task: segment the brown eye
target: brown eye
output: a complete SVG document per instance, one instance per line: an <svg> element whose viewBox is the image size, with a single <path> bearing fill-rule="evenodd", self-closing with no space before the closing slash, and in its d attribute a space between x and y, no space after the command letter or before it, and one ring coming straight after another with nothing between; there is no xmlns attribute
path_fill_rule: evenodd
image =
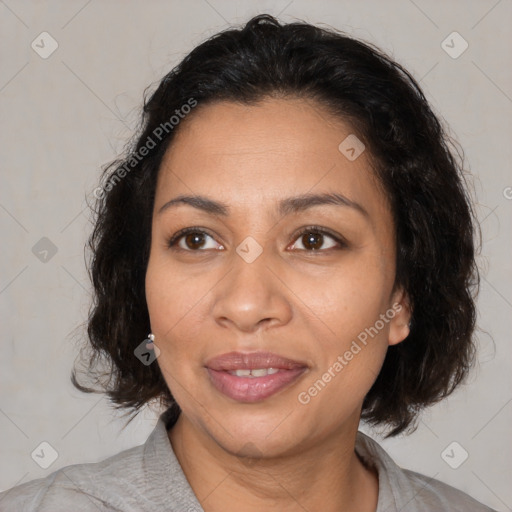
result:
<svg viewBox="0 0 512 512"><path fill-rule="evenodd" d="M318 233L310 233L302 236L301 240L303 244L306 249L316 250L320 249L323 243L323 235Z"/></svg>
<svg viewBox="0 0 512 512"><path fill-rule="evenodd" d="M193 249L198 249L203 246L205 242L204 238L204 234L200 233L189 233L191 234L187 234L184 238L185 244L188 248Z"/></svg>
<svg viewBox="0 0 512 512"><path fill-rule="evenodd" d="M292 248L314 253L315 251L322 252L328 249L342 248L346 245L338 238L323 230L308 228L298 234L297 243L296 241ZM329 239L333 241L329 245L325 246L326 242Z"/></svg>
<svg viewBox="0 0 512 512"><path fill-rule="evenodd" d="M194 228L187 228L175 234L168 242L168 246L172 249L181 250L191 252L204 252L205 249L224 249L224 246L216 244L214 238L206 232L200 229Z"/></svg>

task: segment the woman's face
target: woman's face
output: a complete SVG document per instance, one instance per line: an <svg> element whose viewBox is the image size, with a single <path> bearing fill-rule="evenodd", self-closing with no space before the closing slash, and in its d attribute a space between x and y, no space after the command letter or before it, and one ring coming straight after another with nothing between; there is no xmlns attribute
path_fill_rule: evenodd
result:
<svg viewBox="0 0 512 512"><path fill-rule="evenodd" d="M408 307L400 290L393 290L395 271L394 229L388 202L371 174L367 152L354 140L350 127L333 117L315 102L296 99L268 99L254 106L223 102L198 107L182 124L162 163L156 192L150 257L146 277L146 291L152 331L160 354L157 360L169 388L188 423L231 453L276 455L305 450L332 436L343 435L357 428L362 402L380 370L388 345L399 343L408 335ZM339 196L336 204L320 200L326 193ZM185 200L168 204L180 196L195 196L195 203ZM193 228L191 232L169 242L183 228Z"/></svg>

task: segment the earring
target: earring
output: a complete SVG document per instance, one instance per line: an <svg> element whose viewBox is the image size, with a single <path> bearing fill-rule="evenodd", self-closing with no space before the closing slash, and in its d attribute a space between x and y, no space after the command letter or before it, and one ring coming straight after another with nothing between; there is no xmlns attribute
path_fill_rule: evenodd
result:
<svg viewBox="0 0 512 512"><path fill-rule="evenodd" d="M152 333L148 334L148 335L146 340L144 340L146 343L146 348L149 350L153 350L154 348L154 341L155 337Z"/></svg>

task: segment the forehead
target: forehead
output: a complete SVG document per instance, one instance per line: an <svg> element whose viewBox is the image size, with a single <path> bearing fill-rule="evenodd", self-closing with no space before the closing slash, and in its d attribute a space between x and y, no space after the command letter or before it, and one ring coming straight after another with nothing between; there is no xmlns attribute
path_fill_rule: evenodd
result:
<svg viewBox="0 0 512 512"><path fill-rule="evenodd" d="M158 181L155 208L179 194L197 194L211 196L232 206L235 212L256 207L260 209L266 202L269 206L284 197L312 192L338 192L359 203L364 203L371 216L376 218L386 214L387 203L371 169L366 148L356 159L352 158L363 149L350 126L328 112L319 104L311 100L297 99L267 99L255 105L245 105L232 102L219 102L197 107L193 113L182 122L162 162ZM346 151L350 146L354 146L354 152Z"/></svg>

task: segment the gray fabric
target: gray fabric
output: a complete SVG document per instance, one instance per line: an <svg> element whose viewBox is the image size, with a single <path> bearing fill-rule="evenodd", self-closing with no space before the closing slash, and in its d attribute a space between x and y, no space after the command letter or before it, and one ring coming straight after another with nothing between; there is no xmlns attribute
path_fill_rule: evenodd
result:
<svg viewBox="0 0 512 512"><path fill-rule="evenodd" d="M178 462L167 435L167 430L170 426L168 410L160 416L156 427L143 445L129 449L98 463L77 464L64 467L43 478L24 483L0 494L0 512L159 512L199 512L203 511ZM364 462L376 468L379 476L379 495L377 512L418 512L431 511L478 512L493 511L461 492L440 482L419 474L399 468L379 445L360 431L357 436L356 451Z"/></svg>

